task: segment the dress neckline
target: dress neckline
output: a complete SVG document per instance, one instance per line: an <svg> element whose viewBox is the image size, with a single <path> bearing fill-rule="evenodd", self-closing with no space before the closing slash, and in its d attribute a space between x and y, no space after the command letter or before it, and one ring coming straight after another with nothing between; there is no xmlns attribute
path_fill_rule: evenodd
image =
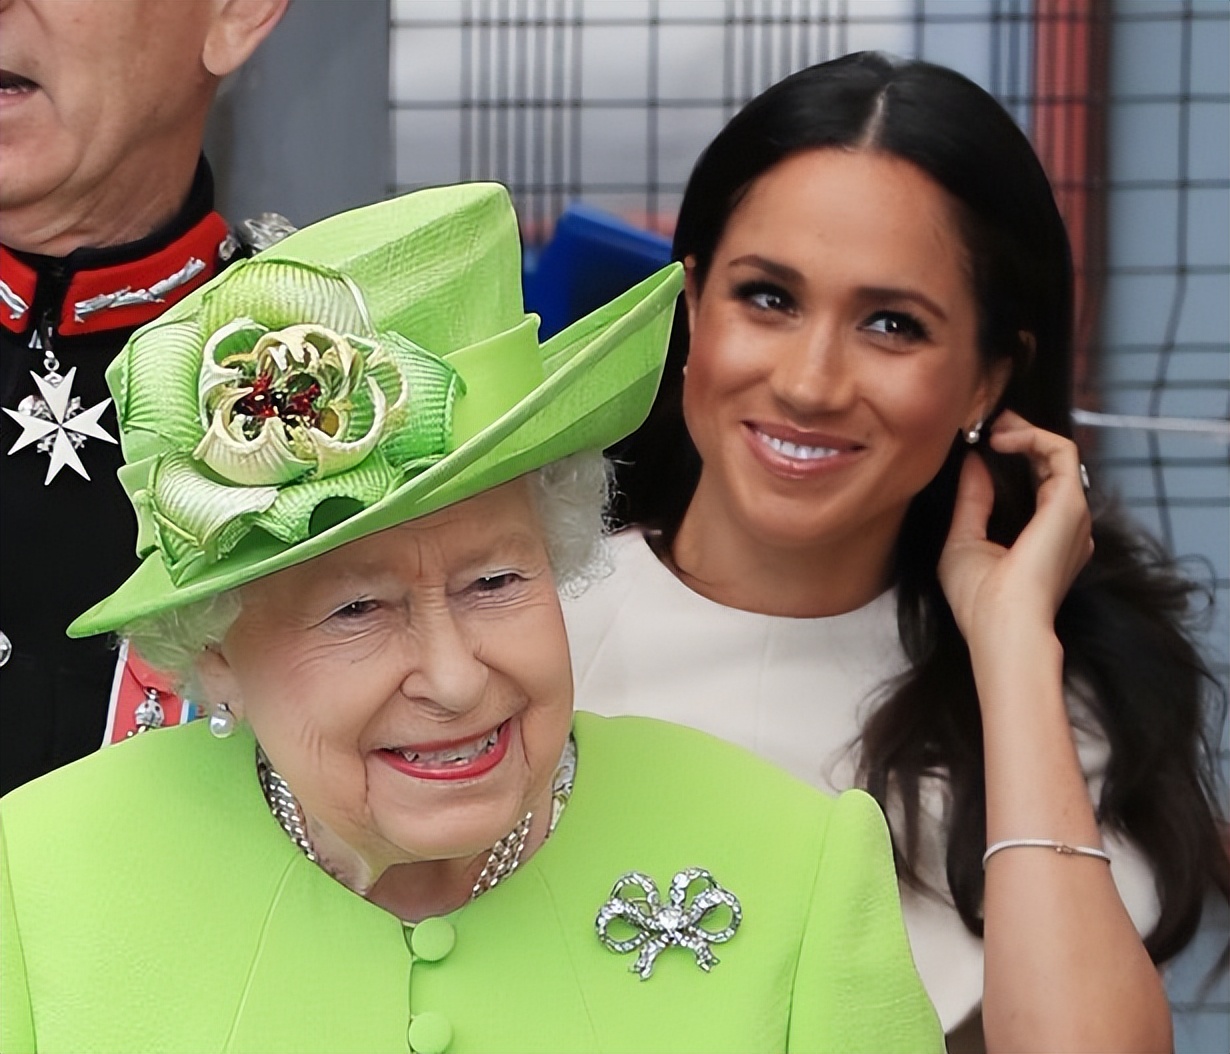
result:
<svg viewBox="0 0 1230 1054"><path fill-rule="evenodd" d="M650 582L661 597L678 606L690 608L698 614L763 625L776 623L797 626L841 626L866 622L881 623L885 618L895 619L897 593L895 587L890 587L861 607L833 615L821 616L795 616L768 614L731 606L712 599L692 589L660 559L649 536L639 528L626 528L611 538L611 545L620 550L617 560L628 559L636 573Z"/></svg>

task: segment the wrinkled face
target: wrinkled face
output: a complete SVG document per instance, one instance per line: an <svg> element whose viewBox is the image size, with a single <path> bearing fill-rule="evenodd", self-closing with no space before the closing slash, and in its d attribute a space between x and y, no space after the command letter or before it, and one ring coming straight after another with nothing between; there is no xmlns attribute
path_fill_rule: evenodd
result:
<svg viewBox="0 0 1230 1054"><path fill-rule="evenodd" d="M134 165L156 165L168 142L197 138L200 119L212 93L212 80L202 64L202 49L212 16L210 0L2 0L0 13L0 208L15 208L57 193L70 200Z"/></svg>
<svg viewBox="0 0 1230 1054"><path fill-rule="evenodd" d="M419 520L378 533L244 587L241 613L222 645L238 713L248 721L274 766L285 778L308 815L361 857L375 877L391 864L483 855L546 793L570 729L572 693L568 651L562 617L536 512L525 480L518 480Z"/></svg>
<svg viewBox="0 0 1230 1054"><path fill-rule="evenodd" d="M760 176L731 214L702 289L689 271L688 294L691 343L683 397L686 422L704 464L690 515L715 517L752 541L786 547L894 542L908 504L939 470L959 429L968 428L993 407L998 387L984 376L976 349L976 304L952 205L942 190L913 165L886 155L825 148L794 155Z"/></svg>

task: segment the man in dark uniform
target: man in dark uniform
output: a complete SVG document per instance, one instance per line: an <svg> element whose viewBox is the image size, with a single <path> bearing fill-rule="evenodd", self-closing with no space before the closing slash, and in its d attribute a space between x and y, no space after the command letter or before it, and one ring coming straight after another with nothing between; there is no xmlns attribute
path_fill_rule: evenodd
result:
<svg viewBox="0 0 1230 1054"><path fill-rule="evenodd" d="M135 567L133 513L114 473L122 462L104 370L133 331L213 276L238 252L238 244L213 208L212 176L200 152L206 117L219 80L242 64L279 20L288 0L0 0L0 433L0 792L100 747L117 666L117 649L103 640L69 640L63 631L72 618L124 580Z"/></svg>

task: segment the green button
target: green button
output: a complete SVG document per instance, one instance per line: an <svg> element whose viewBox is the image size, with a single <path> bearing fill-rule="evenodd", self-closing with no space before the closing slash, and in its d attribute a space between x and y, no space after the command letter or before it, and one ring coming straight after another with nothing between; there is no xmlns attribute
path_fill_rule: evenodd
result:
<svg viewBox="0 0 1230 1054"><path fill-rule="evenodd" d="M415 926L411 935L410 944L411 951L416 957L431 962L439 961L447 956L454 947L456 940L455 928L448 920L438 917L431 917L423 920Z"/></svg>
<svg viewBox="0 0 1230 1054"><path fill-rule="evenodd" d="M408 1029L407 1037L410 1050L416 1054L444 1054L452 1041L452 1031L451 1022L440 1012L428 1011L413 1016Z"/></svg>

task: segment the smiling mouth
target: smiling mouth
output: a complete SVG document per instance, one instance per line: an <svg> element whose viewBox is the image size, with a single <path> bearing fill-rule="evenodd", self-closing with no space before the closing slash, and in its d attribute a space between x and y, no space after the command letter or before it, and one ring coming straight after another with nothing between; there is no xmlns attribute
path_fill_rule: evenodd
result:
<svg viewBox="0 0 1230 1054"><path fill-rule="evenodd" d="M747 423L748 430L758 443L784 458L799 461L820 461L841 455L857 452L859 445L845 440L839 447L817 443L810 444L796 440L790 440L770 434L753 424Z"/></svg>
<svg viewBox="0 0 1230 1054"><path fill-rule="evenodd" d="M812 446L794 443L767 435L762 432L756 431L756 435L759 440L770 448L786 457L801 460L818 460L834 456L842 452L836 448L821 446Z"/></svg>
<svg viewBox="0 0 1230 1054"><path fill-rule="evenodd" d="M506 721L497 727L479 736L427 749L410 747L382 748L377 752L397 770L420 779L441 780L456 780L471 779L483 774L498 765L507 752L511 735L511 721Z"/></svg>
<svg viewBox="0 0 1230 1054"><path fill-rule="evenodd" d="M39 87L36 83L22 76L7 70L0 70L0 96L13 97L33 92Z"/></svg>

